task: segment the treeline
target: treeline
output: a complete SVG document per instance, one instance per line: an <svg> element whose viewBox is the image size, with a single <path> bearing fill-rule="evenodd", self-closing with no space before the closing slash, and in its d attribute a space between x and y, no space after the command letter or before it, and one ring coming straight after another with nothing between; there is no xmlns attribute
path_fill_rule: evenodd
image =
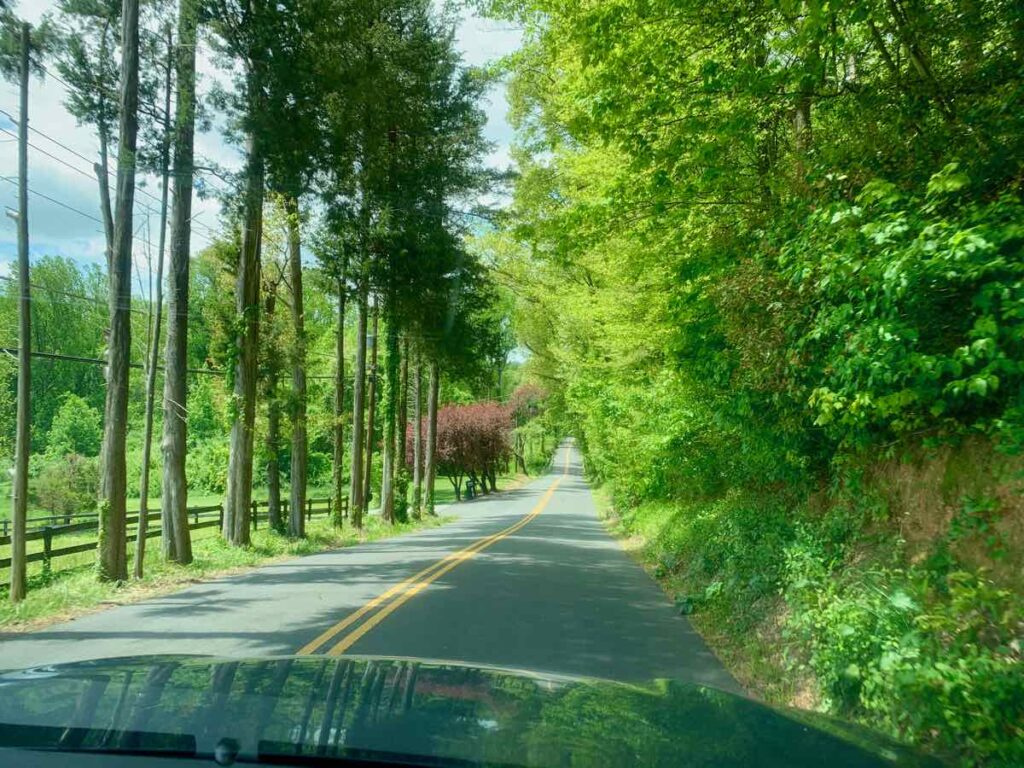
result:
<svg viewBox="0 0 1024 768"><path fill-rule="evenodd" d="M27 382L49 352L70 356L62 337L41 338L46 322L21 308L45 311L76 294L96 296L101 281L106 313L86 308L92 338L77 347L105 364L88 370L65 358L53 361L73 382L50 376L50 388L18 394L34 433L16 446L11 599L24 597L24 538L31 447L54 442L57 419L69 407L93 423L92 408L102 412L99 446L99 577L107 581L127 579L126 503L136 487L145 511L150 489L159 486L163 557L184 564L192 559L186 511L190 475L223 469L224 539L236 546L248 544L254 473L267 476L271 523L292 536L303 536L308 477L329 475L336 511L348 497L353 525L360 526L374 492L386 521L406 520L408 477L402 424L427 419L418 514L433 511L438 403L443 378L454 387L479 385L505 366L510 344L496 294L477 258L463 246L468 208L493 181L481 165L484 115L477 105L488 79L463 65L453 47L452 21L425 0L311 0L150 3L117 3L63 3L35 30L28 30L5 5L2 70L26 89L30 74L55 79L66 91L65 106L98 137L97 194L105 234L107 270L74 274L71 265L52 258L29 266L27 231L20 241L17 348L36 360L19 362L18 381ZM242 170L231 174L196 158L195 130L215 120L243 154ZM160 180L159 219L153 254L142 253L136 235L137 173L144 171ZM223 232L198 229L191 212L195 185L218 192L226 211ZM197 49L205 48L230 84L200 103L196 85ZM133 291L133 256L150 255L155 292L141 309ZM141 579L145 539L140 530L134 555L134 575ZM282 476L289 478L290 518L281 520ZM228 431L227 445L202 440L203 431ZM136 468L128 463L136 439L142 452ZM191 255L197 237L209 243L196 260ZM379 443L380 485L371 491ZM257 412L267 424L257 444ZM55 395L75 390L82 402Z"/></svg>
<svg viewBox="0 0 1024 768"><path fill-rule="evenodd" d="M729 2L717 5L671 0L570 3L525 0L489 3L493 13L525 26L526 45L509 62L520 141L520 176L504 231L488 240L502 274L521 297L516 325L534 373L551 385L553 402L585 451L588 472L608 484L628 531L648 536L648 555L746 683L774 700L812 702L975 763L1021 764L1024 681L1019 641L1024 553L1020 451L1024 437L1024 78L1024 7L1018 2Z"/></svg>

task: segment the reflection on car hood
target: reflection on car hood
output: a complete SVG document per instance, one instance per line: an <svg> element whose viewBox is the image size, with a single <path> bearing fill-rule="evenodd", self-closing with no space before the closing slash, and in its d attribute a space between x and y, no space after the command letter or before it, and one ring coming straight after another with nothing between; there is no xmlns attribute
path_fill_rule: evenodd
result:
<svg viewBox="0 0 1024 768"><path fill-rule="evenodd" d="M780 711L709 688L662 680L642 686L432 661L371 657L287 657L244 661L182 656L102 660L0 673L0 746L209 754L225 747L247 761L285 756L372 758L414 764L492 764L546 768L555 766L706 765L813 766L928 765L932 763L861 729L804 714Z"/></svg>

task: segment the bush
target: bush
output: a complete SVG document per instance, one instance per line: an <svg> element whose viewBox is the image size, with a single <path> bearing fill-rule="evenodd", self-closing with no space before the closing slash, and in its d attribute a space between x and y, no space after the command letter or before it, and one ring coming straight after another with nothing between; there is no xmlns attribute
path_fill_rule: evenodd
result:
<svg viewBox="0 0 1024 768"><path fill-rule="evenodd" d="M91 406L82 398L74 394L68 393L64 397L59 408L53 418L47 439L46 453L52 456L63 456L67 454L78 454L84 456L94 456L98 455L102 438L102 417L99 411Z"/></svg>
<svg viewBox="0 0 1024 768"><path fill-rule="evenodd" d="M196 491L209 494L223 494L226 490L227 473L229 454L229 442L224 438L203 440L192 445L186 453L186 474L190 491Z"/></svg>
<svg viewBox="0 0 1024 768"><path fill-rule="evenodd" d="M76 514L94 511L99 487L99 468L98 459L72 454L68 454L58 459L52 459L42 467L35 482L35 500L40 506L54 514L69 520Z"/></svg>
<svg viewBox="0 0 1024 768"><path fill-rule="evenodd" d="M843 576L837 571L838 562L829 562L822 543L805 531L786 552L789 641L793 649L812 670L830 710L853 716L899 737L959 756L967 764L1020 765L1024 759L1024 678L1020 642L1024 603L1007 591L998 589L982 577L961 572L950 573L935 589L936 578L922 569L851 569Z"/></svg>

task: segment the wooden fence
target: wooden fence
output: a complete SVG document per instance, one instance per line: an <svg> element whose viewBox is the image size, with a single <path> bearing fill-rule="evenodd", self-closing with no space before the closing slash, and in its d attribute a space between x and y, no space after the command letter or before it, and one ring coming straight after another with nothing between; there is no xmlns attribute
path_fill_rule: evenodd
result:
<svg viewBox="0 0 1024 768"><path fill-rule="evenodd" d="M26 562L44 562L44 569L49 569L52 559L93 550L99 546L96 539L57 549L53 549L53 541L57 537L86 532L97 532L98 522L98 513L86 513L72 516L82 522L62 523L57 522L69 519L62 515L30 518L27 523L37 525L27 530L25 542L43 540L43 550L27 554ZM188 508L189 529L194 530L212 527L223 527L223 504ZM330 498L318 499L308 499L305 512L307 521L315 516L332 514L333 504ZM264 524L268 524L268 501L253 501L251 508L251 522L253 530L258 530L261 512ZM10 521L4 520L0 529L0 547L11 543L8 525ZM283 498L281 505L282 520L287 521L289 512L289 502ZM159 536L162 529L147 526L146 539ZM127 525L137 525L140 516L136 513L127 517ZM160 521L160 512L152 512L147 515L147 522ZM9 557L0 559L0 569L8 569L12 561ZM348 499L343 499L342 516L348 518ZM126 541L132 542L136 540L136 534L129 534Z"/></svg>

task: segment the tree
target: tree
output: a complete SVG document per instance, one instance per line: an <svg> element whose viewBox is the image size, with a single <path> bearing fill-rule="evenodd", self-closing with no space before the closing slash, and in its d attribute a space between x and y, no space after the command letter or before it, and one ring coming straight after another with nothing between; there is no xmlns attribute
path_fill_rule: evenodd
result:
<svg viewBox="0 0 1024 768"><path fill-rule="evenodd" d="M434 487L437 470L438 442L438 400L440 380L438 364L433 360L428 364L429 378L427 401L426 438L426 444L424 448L424 505L427 515L435 516Z"/></svg>
<svg viewBox="0 0 1024 768"><path fill-rule="evenodd" d="M17 405L15 445L15 463L12 493L12 520L10 598L15 603L24 599L26 591L26 544L28 473L28 464L30 447L31 347L30 285L28 213L28 125L29 93L28 84L30 68L31 36L29 25L22 23L20 31L18 66L20 107L18 159L19 171L18 250L18 341L19 345L17 387ZM6 60L0 60L6 70L9 65Z"/></svg>
<svg viewBox="0 0 1024 768"><path fill-rule="evenodd" d="M112 270L114 245L114 215L109 186L111 171L109 159L111 150L117 138L114 129L117 124L120 105L117 90L120 72L116 53L122 42L121 16L123 11L121 0L59 0L58 9L56 57L58 73L71 87L64 104L78 122L96 126L99 142L99 158L94 168L99 188L100 207L106 241L108 270Z"/></svg>
<svg viewBox="0 0 1024 768"><path fill-rule="evenodd" d="M155 307L151 307L152 324L146 371L146 385L142 467L140 481L140 498L134 566L134 578L139 579L143 578L146 546L149 508L148 501L150 462L156 387L156 371L158 366L163 304L163 277L167 222L170 164L171 120L170 104L172 92L174 61L173 41L169 25L166 29L166 57L164 71L164 100L162 114L161 148L158 163L161 180L161 200L158 243Z"/></svg>
<svg viewBox="0 0 1024 768"><path fill-rule="evenodd" d="M132 251L137 132L138 128L139 12L137 0L123 0L122 9L120 109L116 206L114 214L112 246L110 264L110 328L103 444L101 454L99 545L99 576L101 580L122 581L127 578L126 543L126 493L127 487L125 447L128 411L128 388L131 336L130 320Z"/></svg>
<svg viewBox="0 0 1024 768"><path fill-rule="evenodd" d="M265 442L268 515L268 523L272 529L282 532L287 529L282 515L281 498L280 436L281 398L278 388L282 365L282 334L276 310L279 287L284 277L284 272L278 264L276 269L263 269L263 290L264 314L261 324L261 339L260 374L263 381L263 396L267 409L267 425Z"/></svg>
<svg viewBox="0 0 1024 768"><path fill-rule="evenodd" d="M305 523L308 437L307 433L306 346L301 254L299 231L300 212L297 197L287 197L285 204L288 225L289 267L291 290L291 305L294 337L292 355L293 385L291 414L292 426L292 444L290 473L291 481L289 532L292 537L301 537L305 535Z"/></svg>
<svg viewBox="0 0 1024 768"><path fill-rule="evenodd" d="M53 419L47 438L47 453L56 457L72 454L93 457L98 455L102 437L102 417L98 410L94 408L83 398L72 393L66 393L59 409Z"/></svg>

